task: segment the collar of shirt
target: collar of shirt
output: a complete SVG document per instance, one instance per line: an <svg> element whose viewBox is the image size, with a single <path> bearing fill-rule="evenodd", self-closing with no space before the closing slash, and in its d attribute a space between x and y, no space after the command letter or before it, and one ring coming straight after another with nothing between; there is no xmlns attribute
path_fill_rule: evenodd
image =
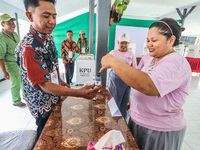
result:
<svg viewBox="0 0 200 150"><path fill-rule="evenodd" d="M2 29L3 34L4 34L11 37L12 36L7 33Z"/></svg>
<svg viewBox="0 0 200 150"><path fill-rule="evenodd" d="M14 35L12 31L12 36L7 33L2 29L2 33L4 34L11 39L16 43L20 41L18 40L16 40Z"/></svg>
<svg viewBox="0 0 200 150"><path fill-rule="evenodd" d="M48 34L46 39L45 36L40 33L37 31L36 31L31 25L29 30L30 32L40 43L44 43L44 42L49 36Z"/></svg>
<svg viewBox="0 0 200 150"><path fill-rule="evenodd" d="M67 39L68 43L73 43L75 41L71 40L71 42L67 37L66 41Z"/></svg>

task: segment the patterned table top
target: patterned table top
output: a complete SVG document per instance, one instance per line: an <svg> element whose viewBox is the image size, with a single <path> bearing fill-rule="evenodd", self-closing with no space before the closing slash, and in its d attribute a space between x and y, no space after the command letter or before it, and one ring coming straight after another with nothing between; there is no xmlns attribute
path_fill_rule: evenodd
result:
<svg viewBox="0 0 200 150"><path fill-rule="evenodd" d="M98 95L96 101L82 98L71 97L67 97L64 101L56 106L50 116L36 145L35 150L45 150L49 149L56 150L86 150L90 140L96 142L105 134L109 131L114 129L121 131L124 137L126 142L122 143L126 150L139 150L139 149L123 117L112 117L108 106L106 101L109 97L108 91L104 88L102 88Z"/></svg>

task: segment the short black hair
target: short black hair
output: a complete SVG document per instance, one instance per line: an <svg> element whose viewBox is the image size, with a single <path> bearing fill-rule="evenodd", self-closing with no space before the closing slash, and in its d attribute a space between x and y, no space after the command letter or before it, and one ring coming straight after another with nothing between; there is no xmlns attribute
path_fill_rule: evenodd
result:
<svg viewBox="0 0 200 150"><path fill-rule="evenodd" d="M31 6L35 8L39 6L39 1L45 1L53 3L55 6L56 0L24 0L24 5L27 12L29 10L27 9Z"/></svg>
<svg viewBox="0 0 200 150"><path fill-rule="evenodd" d="M176 39L173 46L175 46L179 45L179 43L181 35L181 31L182 31L181 27L178 23L177 21L172 18L164 18L158 21L159 22L154 22L149 28L149 29L153 27L155 27L159 29L159 33L165 36L166 36L167 40L168 39L172 36L172 34L173 32L173 34L176 38ZM172 31L171 33L170 29L170 27ZM164 22L166 23L163 23Z"/></svg>
<svg viewBox="0 0 200 150"><path fill-rule="evenodd" d="M70 32L73 34L74 33L70 30L68 30L67 33Z"/></svg>

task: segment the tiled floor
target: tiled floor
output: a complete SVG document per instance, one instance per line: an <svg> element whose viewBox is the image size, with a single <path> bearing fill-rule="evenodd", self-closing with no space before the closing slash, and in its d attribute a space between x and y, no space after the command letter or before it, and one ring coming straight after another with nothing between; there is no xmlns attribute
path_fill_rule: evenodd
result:
<svg viewBox="0 0 200 150"><path fill-rule="evenodd" d="M0 84L0 132L5 131L11 130L26 129L32 129L36 130L35 120L31 115L27 107L23 108L14 107L12 104L10 92L10 82L8 81L3 81ZM190 90L190 94L187 98L186 104L184 105L184 109L188 124L187 127L186 134L182 148L182 150L199 150L200 148L200 95L200 75L198 74L193 74L191 84Z"/></svg>
<svg viewBox="0 0 200 150"><path fill-rule="evenodd" d="M30 113L28 107L24 107L22 108L13 106L12 100L10 92L10 81L6 80L5 80L1 82L0 83L0 121L0 132L3 131L13 130L24 129L32 129L36 130L35 120Z"/></svg>

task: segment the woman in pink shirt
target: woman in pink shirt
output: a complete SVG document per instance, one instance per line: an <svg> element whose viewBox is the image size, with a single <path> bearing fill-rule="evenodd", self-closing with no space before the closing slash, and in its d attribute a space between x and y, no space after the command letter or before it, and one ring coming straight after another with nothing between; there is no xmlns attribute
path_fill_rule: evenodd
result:
<svg viewBox="0 0 200 150"><path fill-rule="evenodd" d="M189 91L189 87L191 76L191 69L186 59L178 53L174 51L173 47L179 44L179 40L181 35L181 27L174 19L168 18L164 18L159 21L154 23L150 26L147 38L147 46L149 50L149 54L143 56L138 66L138 70L123 63L112 56L113 55L108 54L102 58L102 67L99 72L107 68L112 68L121 79L128 85L132 87L131 103L130 108L130 119L128 124L138 145L141 150L180 150L184 138L186 127L186 121L182 107L184 104Z"/></svg>
<svg viewBox="0 0 200 150"><path fill-rule="evenodd" d="M122 81L112 68L110 72L109 71L108 83L108 87L118 106L120 110L120 111L125 119L127 118L127 113L126 106L130 99L130 90L131 92L130 86L129 86L123 81ZM128 47L130 43L130 39L128 34L124 33L123 33L119 35L118 41L119 49L113 50L109 53L119 60L123 62L128 65L136 68L137 66L136 58L132 52L128 50Z"/></svg>

